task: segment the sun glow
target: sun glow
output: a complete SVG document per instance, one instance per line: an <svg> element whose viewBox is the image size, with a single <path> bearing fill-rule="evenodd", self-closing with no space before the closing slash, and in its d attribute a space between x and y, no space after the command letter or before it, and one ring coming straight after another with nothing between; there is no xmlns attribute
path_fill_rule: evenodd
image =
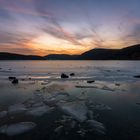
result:
<svg viewBox="0 0 140 140"><path fill-rule="evenodd" d="M42 35L30 41L27 45L34 50L35 50L35 52L39 55L43 55L50 54L51 51L51 53L60 54L66 53L69 54L79 54L85 51L85 47L82 47L79 45L72 44L72 43L66 40L61 39L53 37L53 36L47 34L43 34L45 35Z"/></svg>

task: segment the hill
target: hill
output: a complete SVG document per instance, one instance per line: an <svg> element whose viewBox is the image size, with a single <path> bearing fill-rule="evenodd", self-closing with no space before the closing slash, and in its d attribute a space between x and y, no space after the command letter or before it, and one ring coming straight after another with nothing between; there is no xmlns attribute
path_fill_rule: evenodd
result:
<svg viewBox="0 0 140 140"><path fill-rule="evenodd" d="M32 55L25 55L17 54L9 53L1 52L0 55L0 60L44 60L44 57Z"/></svg>
<svg viewBox="0 0 140 140"><path fill-rule="evenodd" d="M121 49L106 49L98 48L90 50L80 55L76 55L58 54L51 54L43 57L39 56L31 55L25 55L17 54L7 53L1 52L0 55L0 60L140 60L140 44L138 44L136 45L131 46Z"/></svg>

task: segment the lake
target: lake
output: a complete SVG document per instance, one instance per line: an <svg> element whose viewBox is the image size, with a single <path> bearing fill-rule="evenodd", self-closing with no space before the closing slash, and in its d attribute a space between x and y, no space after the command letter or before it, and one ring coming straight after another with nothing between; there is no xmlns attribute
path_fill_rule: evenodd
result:
<svg viewBox="0 0 140 140"><path fill-rule="evenodd" d="M0 61L0 140L12 140L10 139L19 140L32 139L39 140L37 139L46 140L44 139L53 140L68 140L75 139L84 140L82 139L91 140L95 139L98 140L139 140L140 138L140 78L135 78L136 75L140 75L140 61ZM10 76L15 77L19 80L19 84L14 84L7 78ZM64 73L70 77L66 79L61 78L62 73ZM71 72L75 75L70 76Z"/></svg>

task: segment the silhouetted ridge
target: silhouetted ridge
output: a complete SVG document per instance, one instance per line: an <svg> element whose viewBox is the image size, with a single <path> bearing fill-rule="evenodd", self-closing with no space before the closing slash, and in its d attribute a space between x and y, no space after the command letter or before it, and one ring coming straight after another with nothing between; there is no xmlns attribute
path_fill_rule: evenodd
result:
<svg viewBox="0 0 140 140"><path fill-rule="evenodd" d="M43 57L39 56L31 55L24 55L8 53L0 53L0 60L140 60L140 44L138 44L133 46L132 46L121 49L106 49L98 48L90 50L80 55L76 55L58 54L51 54Z"/></svg>
<svg viewBox="0 0 140 140"><path fill-rule="evenodd" d="M45 55L45 59L50 60L74 60L78 59L79 55L74 55L60 54L51 54L46 56Z"/></svg>
<svg viewBox="0 0 140 140"><path fill-rule="evenodd" d="M44 57L32 55L25 55L17 54L9 53L1 52L0 55L0 60L44 60Z"/></svg>

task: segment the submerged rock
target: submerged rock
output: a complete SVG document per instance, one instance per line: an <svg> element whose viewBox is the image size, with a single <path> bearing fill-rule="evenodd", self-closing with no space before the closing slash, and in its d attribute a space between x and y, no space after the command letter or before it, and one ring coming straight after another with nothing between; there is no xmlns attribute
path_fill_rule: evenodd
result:
<svg viewBox="0 0 140 140"><path fill-rule="evenodd" d="M69 78L69 76L63 73L61 74L61 78Z"/></svg>
<svg viewBox="0 0 140 140"><path fill-rule="evenodd" d="M4 125L0 127L0 133L5 134L9 136L13 136L21 134L27 132L37 126L36 125L34 122L19 122L21 123L17 123L9 125Z"/></svg>

